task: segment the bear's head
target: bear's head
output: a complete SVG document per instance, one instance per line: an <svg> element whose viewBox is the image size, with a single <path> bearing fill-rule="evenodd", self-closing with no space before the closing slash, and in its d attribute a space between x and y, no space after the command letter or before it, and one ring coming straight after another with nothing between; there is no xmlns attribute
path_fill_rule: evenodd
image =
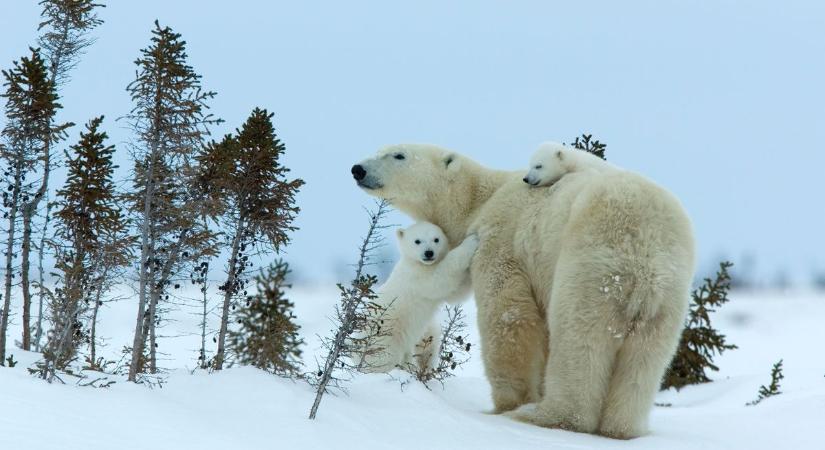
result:
<svg viewBox="0 0 825 450"><path fill-rule="evenodd" d="M423 264L428 265L436 263L442 259L449 249L448 240L441 228L429 222L418 222L405 229L398 229L396 233L398 239L400 252L402 257Z"/></svg>
<svg viewBox="0 0 825 450"><path fill-rule="evenodd" d="M383 148L374 156L358 163L351 168L351 172L358 185L370 195L386 199L395 207L419 220L427 220L435 210L442 210L446 207L445 202L458 200L454 187L464 184L456 182L464 177L465 168L472 165L472 161L457 154L433 145L419 144L402 144Z"/></svg>
<svg viewBox="0 0 825 450"><path fill-rule="evenodd" d="M531 157L529 169L523 181L532 186L548 186L559 180L567 172L566 156L568 156L569 148L560 143L550 142L542 144Z"/></svg>

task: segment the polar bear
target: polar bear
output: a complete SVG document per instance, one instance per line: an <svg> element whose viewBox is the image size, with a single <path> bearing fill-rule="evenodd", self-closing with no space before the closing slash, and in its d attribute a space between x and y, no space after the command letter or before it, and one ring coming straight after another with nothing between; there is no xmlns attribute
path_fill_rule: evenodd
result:
<svg viewBox="0 0 825 450"><path fill-rule="evenodd" d="M421 368L428 367L432 360L440 334L440 327L434 321L437 311L445 302L453 304L465 300L471 291L469 269L471 260L479 244L478 238L474 235L469 236L458 246L450 251L448 238L438 226L427 222L418 222L405 229L398 229L396 233L401 257L385 283L378 289L376 303L385 308L381 318L388 334L378 337L374 343L377 352L366 352L364 372L386 372L399 365L416 362ZM419 345L423 340L429 341L431 345Z"/></svg>
<svg viewBox="0 0 825 450"><path fill-rule="evenodd" d="M599 172L619 170L616 166L589 152L566 146L560 143L552 142L546 142L541 144L531 157L528 172L523 181L532 186L536 187L552 185L567 173L578 172L588 170Z"/></svg>
<svg viewBox="0 0 825 450"><path fill-rule="evenodd" d="M358 186L371 195L389 200L394 207L416 219L437 224L455 243L469 234L477 234L481 242L471 264L471 276L477 307L482 356L496 414L507 412L516 419L539 425L622 438L632 438L646 433L648 415L662 377L676 349L687 308L694 267L694 242L691 224L679 201L671 194L644 177L625 170L600 174L589 171L567 174L550 188L532 189L522 182L523 172L492 170L458 154L432 145L408 144L387 147L350 168Z"/></svg>

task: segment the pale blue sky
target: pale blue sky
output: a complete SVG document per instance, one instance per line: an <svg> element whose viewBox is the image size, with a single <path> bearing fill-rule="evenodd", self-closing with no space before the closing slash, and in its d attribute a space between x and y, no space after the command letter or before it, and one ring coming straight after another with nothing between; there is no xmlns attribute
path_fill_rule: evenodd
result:
<svg viewBox="0 0 825 450"><path fill-rule="evenodd" d="M807 281L813 268L825 271L825 211L823 174L825 133L825 1L687 1L607 2L427 1L421 2L117 1L100 11L105 24L94 32L97 39L65 87L63 119L82 123L97 114L107 114L105 126L116 143L131 137L114 119L131 109L125 87L134 76L134 59L147 44L154 19L182 33L189 45L190 60L208 88L218 92L212 112L228 121L216 134L238 127L256 105L274 111L277 129L287 146L286 165L307 182L298 199L302 210L287 258L305 278L330 278L334 265L352 259L365 222L361 207L372 201L352 184L348 167L387 143L428 142L450 147L495 168L524 168L531 151L543 140L567 140L587 130L608 144L608 160L656 180L681 198L695 223L702 272L723 255L739 262L748 252L755 257L757 273L768 282L783 268L799 281ZM0 66L6 68L35 42L39 10L35 0L3 0L0 9ZM130 167L125 146L120 145L120 165Z"/></svg>

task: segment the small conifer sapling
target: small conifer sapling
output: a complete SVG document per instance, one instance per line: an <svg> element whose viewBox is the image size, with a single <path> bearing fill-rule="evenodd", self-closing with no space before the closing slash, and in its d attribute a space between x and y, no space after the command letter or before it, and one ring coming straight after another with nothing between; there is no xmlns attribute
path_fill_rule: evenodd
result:
<svg viewBox="0 0 825 450"><path fill-rule="evenodd" d="M712 326L710 316L717 308L728 302L728 294L731 279L728 270L733 264L729 262L722 262L714 280L706 278L703 285L693 292L687 320L674 358L664 377L661 388L666 389L674 386L677 390L686 385L704 383L711 381L706 371L718 371L718 367L713 363L713 358L727 350L737 349L735 345L727 343L725 336Z"/></svg>
<svg viewBox="0 0 825 450"><path fill-rule="evenodd" d="M606 145L602 143L598 140L593 140L591 134L582 134L582 137L576 137L571 145L573 147L580 150L586 151L606 161L605 153Z"/></svg>
<svg viewBox="0 0 825 450"><path fill-rule="evenodd" d="M434 365L424 365L420 363L406 365L405 370L429 388L428 382L435 380L443 385L444 381L453 376L455 371L470 359L470 352L472 345L466 332L466 317L460 305L445 306L447 315L441 329L441 336L437 341L432 337L425 338L416 348L414 357L419 361L427 361L432 359L428 356L434 353L438 354Z"/></svg>
<svg viewBox="0 0 825 450"><path fill-rule="evenodd" d="M230 332L229 339L230 346L234 351L238 360L242 364L250 365L280 376L291 377L298 375L301 365L300 359L303 342L299 335L300 326L295 323L294 304L285 297L284 289L291 287L286 282L286 278L289 273L288 263L278 260L257 275L254 279L256 283L256 293L247 297L245 305L241 306L236 314L238 327L237 331Z"/></svg>
<svg viewBox="0 0 825 450"><path fill-rule="evenodd" d="M361 243L354 278L349 285L338 284L340 299L332 319L335 327L330 336L322 339L322 346L327 352L325 359L319 363L316 373L307 377L315 387L316 393L308 419L315 419L323 396L331 388L344 389L344 384L365 368L364 348L373 351L384 351L377 344L379 338L387 335L388 330L381 328L384 309L374 301L378 297L374 291L377 280L375 276L366 273L367 267L374 264L374 254L383 244L382 230L388 227L381 223L389 210L389 205L385 200L381 200L374 211L369 212L369 225L368 230Z"/></svg>
<svg viewBox="0 0 825 450"><path fill-rule="evenodd" d="M767 386L764 385L760 386L757 399L751 402L747 403L747 406L751 406L756 405L766 398L778 395L782 393L780 390L780 381L784 379L783 370L783 360L781 359L773 365L771 372L771 383Z"/></svg>

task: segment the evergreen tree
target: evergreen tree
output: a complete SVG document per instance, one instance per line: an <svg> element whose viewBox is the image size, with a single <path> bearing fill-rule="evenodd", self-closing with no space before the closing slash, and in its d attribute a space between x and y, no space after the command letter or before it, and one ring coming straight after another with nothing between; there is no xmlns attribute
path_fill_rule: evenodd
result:
<svg viewBox="0 0 825 450"><path fill-rule="evenodd" d="M377 344L389 331L382 328L384 314L386 309L374 302L378 295L373 291L378 280L375 276L367 273L367 266L374 264L374 254L384 243L380 232L387 226L380 224L389 210L389 204L385 199L377 202L377 210L369 212L369 228L361 243L354 278L348 285L338 284L340 295L340 303L336 306L333 321L335 327L330 336L323 339L322 344L327 353L322 365L320 363L315 376L308 380L315 386L316 394L309 415L309 419L315 419L324 394L334 387L343 389L343 383L368 367L365 356L369 356L369 352L381 352L385 350Z"/></svg>
<svg viewBox="0 0 825 450"><path fill-rule="evenodd" d="M757 399L746 404L746 406L753 406L758 404L764 399L781 394L780 387L780 381L784 379L783 368L783 360L781 359L773 365L771 372L771 383L767 386L764 385L760 386Z"/></svg>
<svg viewBox="0 0 825 450"><path fill-rule="evenodd" d="M571 145L575 148L581 150L586 151L606 161L605 153L606 145L602 143L598 140L593 140L591 134L582 134L582 137L576 137L574 141Z"/></svg>
<svg viewBox="0 0 825 450"><path fill-rule="evenodd" d="M98 130L104 117L98 117L88 123L77 144L72 146L73 154L67 154L68 172L65 184L58 192L56 218L57 222L56 265L59 281L51 306L52 325L44 351L43 377L50 380L76 358L79 344L84 340L92 340L85 328L84 314L91 308L95 313L104 289L111 285L111 271L127 264L131 241L126 235L126 227L112 177L115 166L111 163L115 146L105 145L106 133ZM91 325L94 332L95 323L94 319Z"/></svg>
<svg viewBox="0 0 825 450"><path fill-rule="evenodd" d="M42 8L41 15L42 21L37 28L42 32L38 41L46 63L49 80L59 89L68 79L68 74L78 62L85 49L95 41L88 37L88 33L103 22L97 16L97 9L104 6L94 3L90 0L41 0L39 3ZM38 313L33 342L35 349L39 351L43 327L43 307L46 296L43 262L52 204L48 199L50 172L57 162L53 160L51 145L46 145L42 150L41 156L42 174L39 187L31 202L25 205L23 211L24 221L28 222L28 233L24 232L24 239L22 282L26 287L24 293L24 316L28 317L27 310L32 307L28 284L38 286ZM41 225L39 230L38 261L38 283L29 283L28 254L32 239L31 227L33 218L42 200L45 208ZM23 337L23 346L27 351L30 346L29 321L24 318Z"/></svg>
<svg viewBox="0 0 825 450"><path fill-rule="evenodd" d="M713 363L713 356L722 354L726 350L737 349L735 345L726 343L725 336L712 327L710 319L710 313L729 301L727 297L731 280L728 270L733 264L729 262L722 262L714 280L706 278L703 286L693 292L692 299L686 325L683 331L676 354L662 382L661 389L667 389L673 387L679 389L686 385L703 383L711 381L707 375L706 370L718 371L718 367Z"/></svg>
<svg viewBox="0 0 825 450"><path fill-rule="evenodd" d="M285 376L293 376L298 373L301 364L300 360L302 340L298 335L299 326L292 321L296 318L292 312L294 304L284 297L284 289L291 286L285 283L289 270L287 262L280 260L261 272L255 278L257 292L253 295L248 296L245 305L236 313L239 329L229 333L230 346L234 351L240 363L254 366L272 373Z"/></svg>
<svg viewBox="0 0 825 450"><path fill-rule="evenodd" d="M206 146L199 156L201 174L199 178L202 189L213 202L218 220L226 231L227 245L230 254L227 270L227 280L218 288L223 294L220 329L217 338L218 347L212 367L217 370L222 369L226 356L225 346L231 310L236 307L236 301L244 298L248 281L244 275L251 262L248 258L256 253L277 251L289 241L288 232L296 229L291 224L299 209L294 203L294 198L303 181L299 179L289 181L285 178L288 170L279 160L286 148L277 137L271 121L273 114L256 107L235 137L228 134L220 143L213 142Z"/></svg>
<svg viewBox="0 0 825 450"><path fill-rule="evenodd" d="M31 56L14 63L12 69L3 72L6 90L2 95L6 100L5 111L7 122L1 133L5 141L0 158L4 166L4 175L7 186L3 194L8 222L5 258L5 287L3 308L0 320L0 362L5 358L5 345L14 273L14 263L19 215L33 197L41 194L31 192L31 184L26 182L26 176L32 172L44 148L63 138L68 124L54 126L54 117L60 106L54 83L49 80L44 62L37 49L31 49ZM28 329L30 310L24 302L24 347L28 346ZM28 286L24 284L23 289L27 290Z"/></svg>
<svg viewBox="0 0 825 450"><path fill-rule="evenodd" d="M134 167L134 188L130 195L131 206L139 228L140 251L138 307L128 380L136 381L139 372L157 373L157 328L160 318L159 300L167 298L170 289L181 287L171 282L185 266L215 252L212 233L204 227L207 202L196 193L193 157L208 132L208 126L219 121L207 113L207 103L216 93L202 90L200 76L186 63L186 42L168 27L161 27L156 20L150 44L135 62L137 68L136 79L126 87L135 105L127 117L139 141L133 148ZM143 357L148 342L148 362Z"/></svg>

